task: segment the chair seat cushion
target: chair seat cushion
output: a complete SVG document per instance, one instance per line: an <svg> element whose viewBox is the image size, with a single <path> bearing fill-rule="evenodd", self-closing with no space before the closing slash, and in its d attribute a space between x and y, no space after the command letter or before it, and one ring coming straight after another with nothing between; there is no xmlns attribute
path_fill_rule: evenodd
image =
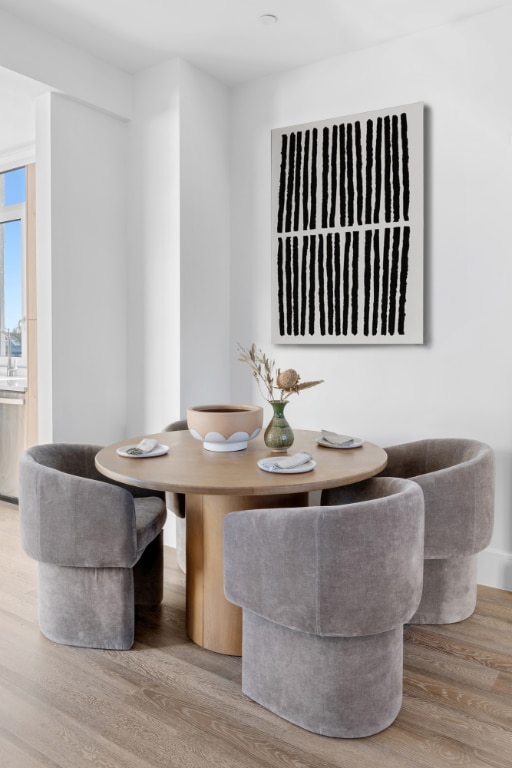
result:
<svg viewBox="0 0 512 768"><path fill-rule="evenodd" d="M149 543L155 539L164 527L167 515L165 503L162 499L155 497L145 497L134 500L135 507L137 546L137 556L140 556Z"/></svg>

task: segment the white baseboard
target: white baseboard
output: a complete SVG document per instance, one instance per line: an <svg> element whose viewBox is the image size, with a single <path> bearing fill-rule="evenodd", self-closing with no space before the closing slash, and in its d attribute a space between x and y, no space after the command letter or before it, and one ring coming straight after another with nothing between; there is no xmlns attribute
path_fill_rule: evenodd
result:
<svg viewBox="0 0 512 768"><path fill-rule="evenodd" d="M478 554L478 583L484 585L506 590L512 591L512 554L498 550L489 548Z"/></svg>

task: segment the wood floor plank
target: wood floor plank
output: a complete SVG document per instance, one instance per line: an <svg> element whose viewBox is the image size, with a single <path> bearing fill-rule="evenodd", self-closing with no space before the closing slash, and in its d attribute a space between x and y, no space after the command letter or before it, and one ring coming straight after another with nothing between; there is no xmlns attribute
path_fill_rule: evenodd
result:
<svg viewBox="0 0 512 768"><path fill-rule="evenodd" d="M16 506L0 503L0 768L206 768L416 768L510 768L512 764L512 593L479 586L477 608L473 617L456 625L407 627L404 632L404 697L401 711L393 726L367 739L336 739L314 735L276 716L241 694L241 659L208 652L191 642L185 634L185 577L176 565L174 550L165 549L164 600L160 607L137 610L135 646L129 652L74 648L49 642L39 631L37 620L37 565L22 553Z"/></svg>
<svg viewBox="0 0 512 768"><path fill-rule="evenodd" d="M498 648L486 646L485 641L481 639L479 643L475 643L471 623L477 621L477 615L466 620L467 635L464 634L464 628L460 628L456 637L450 637L443 626L420 626L408 628L405 633L406 643L415 645L419 644L427 647L436 648L452 657L471 661L476 664L507 673L512 673L512 632L508 632L508 640L504 631L503 635L505 639Z"/></svg>
<svg viewBox="0 0 512 768"><path fill-rule="evenodd" d="M512 674L505 674L499 673L497 677L496 681L493 687L493 691L499 693L512 697Z"/></svg>
<svg viewBox="0 0 512 768"><path fill-rule="evenodd" d="M487 766L510 768L512 753L512 734L510 728L506 725L500 727L489 719L482 720L477 709L470 708L463 715L455 708L451 711L446 708L442 699L432 697L416 698L406 693L406 706L403 707L396 724L406 730L415 734L422 753L429 749L432 753L432 763L435 764L435 755L438 760L445 760L445 764Z"/></svg>
<svg viewBox="0 0 512 768"><path fill-rule="evenodd" d="M448 656L442 651L427 649L409 644L404 655L404 665L413 680L416 676L421 676L442 681L454 685L465 685L470 687L474 690L480 690L486 692L492 691L495 686L500 673L485 666L478 666L473 662Z"/></svg>

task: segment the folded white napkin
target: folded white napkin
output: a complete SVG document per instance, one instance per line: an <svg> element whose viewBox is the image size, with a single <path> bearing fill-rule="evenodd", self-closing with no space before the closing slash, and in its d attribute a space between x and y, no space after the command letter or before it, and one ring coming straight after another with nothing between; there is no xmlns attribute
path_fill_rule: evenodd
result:
<svg viewBox="0 0 512 768"><path fill-rule="evenodd" d="M310 461L312 457L310 453L303 451L305 452L299 452L293 456L289 456L272 460L272 467L279 469L291 469L306 463Z"/></svg>
<svg viewBox="0 0 512 768"><path fill-rule="evenodd" d="M338 445L339 446L349 444L355 439L351 436L339 434L331 431L322 429L322 438L326 441L334 445Z"/></svg>
<svg viewBox="0 0 512 768"><path fill-rule="evenodd" d="M150 437L145 437L139 444L135 446L134 453L136 452L139 456L142 453L151 453L156 447L158 441Z"/></svg>

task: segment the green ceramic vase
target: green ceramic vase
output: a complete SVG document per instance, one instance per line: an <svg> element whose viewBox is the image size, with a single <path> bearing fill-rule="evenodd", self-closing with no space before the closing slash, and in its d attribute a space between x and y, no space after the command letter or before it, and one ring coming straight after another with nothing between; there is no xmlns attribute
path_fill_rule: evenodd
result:
<svg viewBox="0 0 512 768"><path fill-rule="evenodd" d="M292 445L294 441L294 434L284 414L285 405L289 404L285 401L270 401L273 411L273 415L271 420L266 428L264 435L264 444L274 452L286 452Z"/></svg>

